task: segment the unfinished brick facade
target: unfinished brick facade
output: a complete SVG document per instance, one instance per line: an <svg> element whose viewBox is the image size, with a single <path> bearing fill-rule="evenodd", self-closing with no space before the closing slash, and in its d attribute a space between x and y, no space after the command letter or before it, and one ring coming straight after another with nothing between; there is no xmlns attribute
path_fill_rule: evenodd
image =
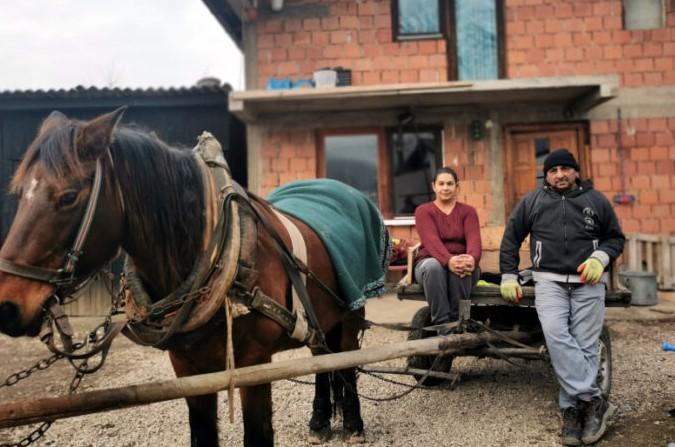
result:
<svg viewBox="0 0 675 447"><path fill-rule="evenodd" d="M621 89L675 86L675 4L666 1L665 27L648 30L624 30L621 0L561 1L553 3L543 0L504 0L504 70L508 79L539 77L618 74ZM264 89L268 78L309 79L317 68L341 66L352 70L352 86L438 82L448 81L447 43L444 38L395 42L392 38L391 2L385 0L339 1L286 0L287 7L314 6L321 16L303 17L266 12L254 17L257 47L246 51L256 57L257 85L248 88ZM623 192L635 195L636 203L615 206L625 232L675 233L675 116L665 112L661 116L630 114L622 121L623 166L618 148L618 122L614 118L588 116L591 172L581 174L592 178L597 188L610 198ZM443 119L444 133L444 163L458 168L462 184L461 200L477 207L482 225L487 225L492 208L504 206L493 198L493 184L490 180L492 160L485 141L473 141L467 137L466 126ZM262 140L260 193L265 194L278 185L291 180L317 177L316 130L308 126L306 130L280 130L271 126ZM395 233L415 236L409 228L397 228Z"/></svg>

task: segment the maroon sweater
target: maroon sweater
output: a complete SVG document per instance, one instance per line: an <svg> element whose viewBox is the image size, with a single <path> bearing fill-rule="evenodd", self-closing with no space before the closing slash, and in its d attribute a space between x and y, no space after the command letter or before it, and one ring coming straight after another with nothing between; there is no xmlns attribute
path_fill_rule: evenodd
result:
<svg viewBox="0 0 675 447"><path fill-rule="evenodd" d="M435 258L443 265L447 265L449 260L453 256L461 254L470 254L475 260L476 266L479 263L482 251L479 222L476 210L469 205L457 202L451 213L447 215L440 210L432 201L418 206L415 211L415 218L416 228L421 240L421 245L416 260L431 257Z"/></svg>

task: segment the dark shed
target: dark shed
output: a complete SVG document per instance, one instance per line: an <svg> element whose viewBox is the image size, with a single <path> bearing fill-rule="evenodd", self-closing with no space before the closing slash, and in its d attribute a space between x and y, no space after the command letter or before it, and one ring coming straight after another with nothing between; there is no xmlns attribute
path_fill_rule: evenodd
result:
<svg viewBox="0 0 675 447"><path fill-rule="evenodd" d="M122 122L136 124L156 132L161 139L174 146L193 147L199 134L205 130L211 132L221 143L235 180L246 187L247 182L245 126L228 111L228 95L231 89L228 85L221 86L216 79L192 87L183 88L153 89L86 88L80 86L69 90L6 91L0 92L0 241L4 240L16 209L16 200L7 194L7 185L25 150L34 137L41 122L54 110L59 110L71 118L88 119L123 105L129 106Z"/></svg>

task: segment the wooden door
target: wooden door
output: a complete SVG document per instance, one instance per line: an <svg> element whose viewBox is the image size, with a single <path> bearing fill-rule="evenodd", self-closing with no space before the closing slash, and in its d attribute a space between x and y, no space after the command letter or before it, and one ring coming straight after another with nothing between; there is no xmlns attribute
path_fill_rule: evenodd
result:
<svg viewBox="0 0 675 447"><path fill-rule="evenodd" d="M520 198L537 187L542 185L544 179L543 162L550 152L560 148L567 148L579 162L582 172L588 172L588 160L586 138L586 126L582 123L557 125L524 126L520 127L515 126L507 127L506 132L507 139L504 171L505 215L509 216L513 208Z"/></svg>

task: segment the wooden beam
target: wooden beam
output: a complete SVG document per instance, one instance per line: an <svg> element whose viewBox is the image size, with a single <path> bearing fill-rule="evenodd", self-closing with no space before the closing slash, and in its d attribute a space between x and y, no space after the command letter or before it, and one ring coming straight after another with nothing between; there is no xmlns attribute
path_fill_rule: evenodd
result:
<svg viewBox="0 0 675 447"><path fill-rule="evenodd" d="M301 359L294 359L247 367L226 371L180 378L164 381L34 400L23 400L0 405L0 428L12 427L47 420L53 420L147 404L181 398L214 393L228 388L231 383L236 387L251 386L294 377L347 368L372 363L415 355L431 355L479 346L502 339L496 335L470 333L421 339L341 353L324 355ZM530 334L522 332L501 332L517 340L525 340Z"/></svg>

